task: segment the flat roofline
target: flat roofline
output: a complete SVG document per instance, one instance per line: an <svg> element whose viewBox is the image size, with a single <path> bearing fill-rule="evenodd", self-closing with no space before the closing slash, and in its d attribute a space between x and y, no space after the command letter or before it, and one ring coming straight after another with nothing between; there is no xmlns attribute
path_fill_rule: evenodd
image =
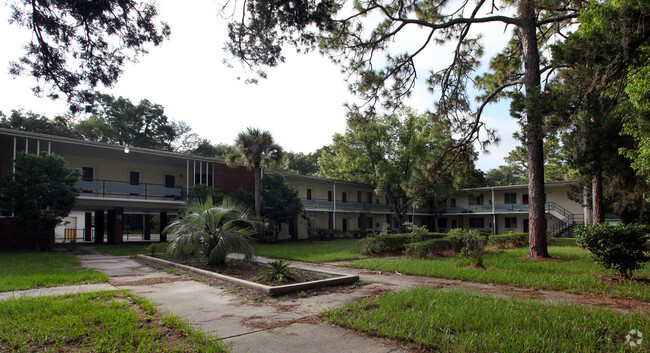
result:
<svg viewBox="0 0 650 353"><path fill-rule="evenodd" d="M492 186L473 188L465 188L457 191L481 191L502 190L513 189L526 188L527 190L528 184L516 184L518 185L496 186ZM558 181L554 182L548 182L544 183L544 186L555 186L572 185L578 183L575 181Z"/></svg>
<svg viewBox="0 0 650 353"><path fill-rule="evenodd" d="M54 142L66 143L75 145L90 146L101 148L108 150L116 150L123 151L126 146L107 143L53 135L44 134L4 128L0 128L0 135L4 135L21 137L48 140ZM150 149L138 147L129 146L129 153L138 153L161 156L172 158L199 160L209 162L226 164L224 160L220 159L193 155L176 152Z"/></svg>

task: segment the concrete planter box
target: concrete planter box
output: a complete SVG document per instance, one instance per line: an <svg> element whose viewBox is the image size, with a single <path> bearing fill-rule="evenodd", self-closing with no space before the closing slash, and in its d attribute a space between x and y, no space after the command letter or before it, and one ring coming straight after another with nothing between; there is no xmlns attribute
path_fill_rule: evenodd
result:
<svg viewBox="0 0 650 353"><path fill-rule="evenodd" d="M297 270L315 273L329 278L318 280L285 285L271 286L253 282L189 266L157 258L140 254L136 256L138 258L165 266L174 267L203 276L211 277L220 280L238 284L243 287L259 291L272 296L275 295L283 294L320 287L331 286L335 286L354 283L359 280L359 276L355 275L348 275L331 272L307 270L299 267L292 267Z"/></svg>

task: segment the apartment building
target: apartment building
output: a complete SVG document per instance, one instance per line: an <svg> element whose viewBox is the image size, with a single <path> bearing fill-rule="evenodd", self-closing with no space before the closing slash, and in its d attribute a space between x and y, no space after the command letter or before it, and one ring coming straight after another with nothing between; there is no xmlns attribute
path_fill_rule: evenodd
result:
<svg viewBox="0 0 650 353"><path fill-rule="evenodd" d="M153 215L159 215L160 224L164 227L170 215L177 214L186 203L188 193L197 185L202 184L217 188L222 192L229 193L240 187L250 192L254 192L254 180L252 172L242 167L230 168L222 160L169 152L95 142L0 128L0 174L5 175L12 172L14 155L19 152L38 154L54 153L62 157L70 167L81 170L82 174L77 186L81 189L75 208L56 231L57 240L119 243L125 240L122 217L126 214L142 216L142 240L158 240L157 234L152 238L151 220ZM393 231L399 226L393 219L394 210L384 195L377 195L371 186L339 180L290 174L283 174L287 183L297 189L306 213L310 214L316 228L337 229L349 235L356 235L379 230L386 224ZM418 225L425 225L433 231L446 231L453 228L479 229L499 233L511 230L527 232L528 197L525 185L499 187L489 187L459 190L449 199L432 208L411 206L407 211L407 219ZM547 223L550 232L561 234L582 221L582 205L568 199L569 182L546 184ZM297 217L279 234L279 239L304 239L308 237L306 220Z"/></svg>

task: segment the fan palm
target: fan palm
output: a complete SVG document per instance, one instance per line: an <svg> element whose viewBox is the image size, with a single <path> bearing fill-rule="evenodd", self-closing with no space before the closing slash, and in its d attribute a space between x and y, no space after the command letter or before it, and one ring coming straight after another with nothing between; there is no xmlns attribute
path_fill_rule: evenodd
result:
<svg viewBox="0 0 650 353"><path fill-rule="evenodd" d="M261 168L280 164L284 155L282 147L275 143L269 131L263 131L253 128L247 128L246 132L240 132L235 141L233 153L227 157L227 161L229 165L240 163L253 170L255 181L255 214L259 217L261 214L260 202L261 198Z"/></svg>
<svg viewBox="0 0 650 353"><path fill-rule="evenodd" d="M256 233L260 222L249 209L228 198L224 200L220 206L214 206L210 197L204 200L194 200L189 203L181 216L165 228L164 232L177 235L169 244L167 251L171 256L178 256L193 250L198 249L207 259L208 265L224 265L227 254L235 250L243 253L246 261L252 261L254 257L254 241L251 236Z"/></svg>

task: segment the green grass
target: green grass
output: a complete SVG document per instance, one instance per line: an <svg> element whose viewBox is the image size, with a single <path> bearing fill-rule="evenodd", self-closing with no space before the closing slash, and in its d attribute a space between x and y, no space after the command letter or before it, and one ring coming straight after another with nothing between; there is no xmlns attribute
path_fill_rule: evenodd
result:
<svg viewBox="0 0 650 353"><path fill-rule="evenodd" d="M57 352L80 351L106 352L225 352L222 342L193 329L186 323L168 314L162 315L157 314L154 305L125 291L111 291L52 297L22 298L0 301L0 351L27 352L53 351Z"/></svg>
<svg viewBox="0 0 650 353"><path fill-rule="evenodd" d="M324 262L350 260L354 260L366 258L366 256L361 255L357 247L357 239L339 239L327 241L312 241L311 244L306 241L285 242L276 244L257 244L256 248L255 255L281 259L285 259L317 263Z"/></svg>
<svg viewBox="0 0 650 353"><path fill-rule="evenodd" d="M150 255L152 251L145 249L152 243L129 243L127 244L115 244L117 245L108 244L100 245L96 246L97 251L110 255L117 256L132 256L140 254Z"/></svg>
<svg viewBox="0 0 650 353"><path fill-rule="evenodd" d="M564 261L537 261L524 258L528 251L526 248L502 250L494 253L486 253L484 260L485 270L471 267L468 259L460 257L451 257L432 259L413 259L409 258L391 259L374 258L346 265L350 267L387 271L396 271L404 273L488 283L494 283L571 292L630 298L650 301L650 286L647 280L650 276L650 262L644 268L634 272L634 277L647 279L644 281L624 281L605 279L600 275L616 276L617 272L604 270L595 262L587 251L577 248L573 239L557 239L549 248L550 255Z"/></svg>
<svg viewBox="0 0 650 353"><path fill-rule="evenodd" d="M426 288L418 288L411 290L360 301L343 307L326 311L321 315L332 323L410 344L418 345L429 351L453 352L627 352L626 336L631 329L641 330L644 334L650 324L650 316L639 312L623 314L603 309L591 309L578 305L552 305L533 300L507 299L490 297L485 295L457 290L445 290ZM643 351L649 346L644 336L643 346L637 347L632 351Z"/></svg>
<svg viewBox="0 0 650 353"><path fill-rule="evenodd" d="M19 290L33 288L66 285L72 284L105 282L108 281L108 276L100 272L90 269L81 267L79 260L72 253L57 252L12 253L4 252L0 254L0 291Z"/></svg>

